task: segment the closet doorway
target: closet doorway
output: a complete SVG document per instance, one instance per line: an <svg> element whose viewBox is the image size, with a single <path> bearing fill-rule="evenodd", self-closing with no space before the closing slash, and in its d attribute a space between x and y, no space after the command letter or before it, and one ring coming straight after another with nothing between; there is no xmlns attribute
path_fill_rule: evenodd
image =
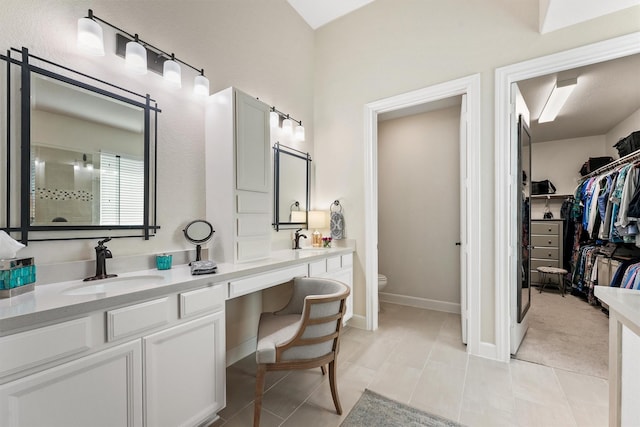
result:
<svg viewBox="0 0 640 427"><path fill-rule="evenodd" d="M378 294L381 301L454 313L460 313L460 163L460 134L462 95L381 114L378 119L378 271L387 278L387 286Z"/></svg>
<svg viewBox="0 0 640 427"><path fill-rule="evenodd" d="M515 82L528 100L532 116L532 180L550 179L552 173L556 173L555 183L559 195L570 195L577 186L580 166L590 157L610 155L617 159L611 141L616 129L581 131L584 133L563 133L557 125L554 135L551 131L555 126L535 126L541 107L555 82L572 74L588 73L589 68L617 60L627 61L627 67L637 74L637 66L632 57L640 52L640 35L638 33L498 69L496 73L496 93L497 141L496 154L500 167L496 168L497 191L496 196L496 229L499 235L512 235L508 230L517 230L519 226L512 214L518 195L510 191L508 187L515 188L519 172L516 168L517 163L509 147L511 139L507 117ZM515 281L517 263L508 251L518 242L499 239L496 243L496 270L499 305L497 310L508 310L508 315L498 313L499 351L505 359L520 345L508 334L517 324L517 310L514 304L512 285ZM532 218L542 217L547 209L555 219L560 219L560 206L564 198L559 197L554 200L550 198L532 199ZM592 94L591 98L583 102L582 108L588 109L597 106L605 117L611 108L606 106L602 95ZM538 289L533 288L532 308L525 317L526 322L535 308ZM537 94L531 89L537 84L546 85L546 89ZM612 92L612 84L601 81L599 86ZM581 122L594 126L598 120L581 118ZM618 97L621 104L625 95L633 95L627 86L626 93ZM637 104L627 113L629 117L640 108ZM567 159L572 153L579 157L570 164ZM562 321L557 321L558 327L563 328ZM562 298L557 292L553 297ZM629 124L620 124L619 129ZM603 314L604 325L607 321ZM614 75L614 79L622 76Z"/></svg>

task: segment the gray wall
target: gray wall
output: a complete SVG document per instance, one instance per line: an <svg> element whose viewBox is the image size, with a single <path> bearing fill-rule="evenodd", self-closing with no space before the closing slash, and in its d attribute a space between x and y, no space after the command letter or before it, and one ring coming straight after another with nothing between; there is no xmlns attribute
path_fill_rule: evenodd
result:
<svg viewBox="0 0 640 427"><path fill-rule="evenodd" d="M389 283L383 292L410 297L460 304L460 266L459 247L454 245L460 238L460 177L459 158L460 106L379 122L378 127L378 158L379 272L388 276Z"/></svg>

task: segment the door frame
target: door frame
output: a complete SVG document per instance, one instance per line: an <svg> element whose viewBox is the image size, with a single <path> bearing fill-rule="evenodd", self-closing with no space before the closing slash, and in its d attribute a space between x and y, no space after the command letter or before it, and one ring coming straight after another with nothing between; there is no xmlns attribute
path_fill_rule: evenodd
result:
<svg viewBox="0 0 640 427"><path fill-rule="evenodd" d="M468 353L494 357L480 341L481 320L480 315L480 283L481 272L480 249L480 216L482 200L480 196L480 114L481 96L480 73L368 103L364 106L365 200L365 236L366 326L367 330L376 330L378 326L378 286L377 282L378 266L378 179L377 138L378 114L402 109L465 94L467 95L467 144L461 143L460 152L461 159L467 159L461 164L466 164L465 168L461 167L461 186L467 184L467 211L460 213L461 221L461 230L467 230L466 236L461 236L462 249L467 251L468 258L466 274L461 274L461 280L466 278L467 283L462 284L466 291L468 327L467 331ZM473 277L474 286L467 286Z"/></svg>
<svg viewBox="0 0 640 427"><path fill-rule="evenodd" d="M515 150L511 150L509 122L511 111L510 105L511 83L527 79L640 53L640 31L627 35L514 64L496 69L495 74L495 247L496 314L495 312L497 359L507 362L510 358L511 298L511 286L517 279L514 275L517 262L517 220L514 207L518 205L513 188L517 188L519 175L516 169Z"/></svg>

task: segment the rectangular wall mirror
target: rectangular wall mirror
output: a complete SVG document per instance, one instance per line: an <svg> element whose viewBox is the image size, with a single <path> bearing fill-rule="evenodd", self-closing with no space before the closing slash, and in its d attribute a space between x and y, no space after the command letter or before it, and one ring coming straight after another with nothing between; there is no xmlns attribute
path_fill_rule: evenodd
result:
<svg viewBox="0 0 640 427"><path fill-rule="evenodd" d="M521 114L518 121L518 160L522 176L521 187L521 205L518 210L518 218L520 233L518 237L519 247L519 271L516 291L517 295L518 319L518 323L521 323L531 304L531 275L530 271L531 267L530 251L531 251L530 233L531 223L530 219L531 177L531 137L528 126L524 121Z"/></svg>
<svg viewBox="0 0 640 427"><path fill-rule="evenodd" d="M75 72L70 76L65 67L62 75L51 71L56 65L29 54L23 48L20 60L11 57L11 51L3 58L8 64L2 75L9 84L5 85L4 102L7 107L6 122L20 125L6 135L4 160L8 168L6 193L7 209L3 214L3 228L25 243L29 241L101 237L107 234L114 237L149 237L157 228L155 217L156 194L155 187L156 164L155 157L157 139L155 124L160 111L148 95L143 96ZM47 68L38 65L43 61Z"/></svg>
<svg viewBox="0 0 640 427"><path fill-rule="evenodd" d="M274 152L274 227L277 231L281 229L307 228L307 213L309 209L310 195L310 170L311 158L309 154L276 143L273 148Z"/></svg>

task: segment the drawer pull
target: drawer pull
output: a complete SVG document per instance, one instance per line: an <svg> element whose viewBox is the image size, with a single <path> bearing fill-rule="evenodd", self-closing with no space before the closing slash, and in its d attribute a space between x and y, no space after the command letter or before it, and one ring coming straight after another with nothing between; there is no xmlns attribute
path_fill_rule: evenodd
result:
<svg viewBox="0 0 640 427"><path fill-rule="evenodd" d="M552 241L548 241L548 244L551 245Z"/></svg>

